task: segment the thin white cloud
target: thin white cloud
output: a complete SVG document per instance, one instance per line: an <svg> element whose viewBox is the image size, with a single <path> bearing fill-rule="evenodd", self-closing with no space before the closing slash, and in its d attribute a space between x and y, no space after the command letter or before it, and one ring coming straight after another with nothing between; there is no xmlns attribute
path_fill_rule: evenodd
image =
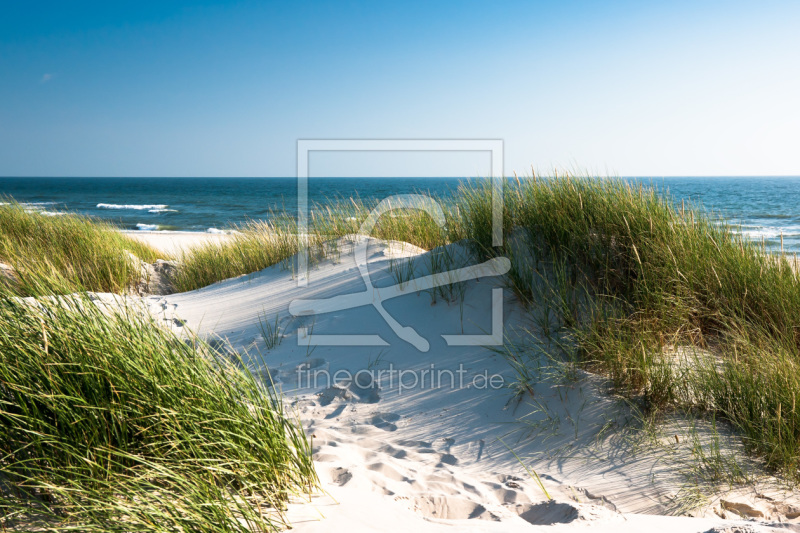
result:
<svg viewBox="0 0 800 533"><path fill-rule="evenodd" d="M56 74L46 73L42 76L41 81L41 83L46 83L52 80L55 76L55 75Z"/></svg>

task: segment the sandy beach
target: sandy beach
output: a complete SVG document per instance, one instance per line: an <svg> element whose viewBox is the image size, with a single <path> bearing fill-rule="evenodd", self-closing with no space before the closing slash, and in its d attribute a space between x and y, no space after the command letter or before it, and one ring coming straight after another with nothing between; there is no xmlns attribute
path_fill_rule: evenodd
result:
<svg viewBox="0 0 800 533"><path fill-rule="evenodd" d="M501 347L448 346L441 335L480 335L492 330L489 307L500 280L488 277L466 282L463 305L433 299L427 292L411 293L384 302L386 311L402 325L412 327L431 344L425 353L399 338L371 304L309 316L294 316L288 311L296 300L324 299L365 291L351 241L345 238L338 243L339 255L323 260L310 271L308 287L298 287L293 270L280 265L186 293L144 298L150 313L181 335L190 330L216 343L220 350L239 351L267 384L271 379L313 440L314 461L324 489L310 500L291 503L288 516L296 531L570 531L587 525L601 531L740 531L799 530L800 505L794 493L781 491L769 479L733 493L721 483L700 495L688 488L686 465L692 463L692 442L712 438L712 429L699 421L692 429L678 421L664 421L662 434L644 439L633 430L636 415L626 403L608 394L610 384L602 377L565 367L547 356L556 348L540 343L542 368L533 390L517 398L509 387L515 378ZM413 246L370 240L367 266L378 293L395 284L390 267L410 260L425 266L427 253ZM529 319L507 290L502 307L507 345L539 344L528 332ZM133 236L169 252L225 236L136 232ZM313 346L308 337L369 332L380 337L384 346ZM736 439L722 435L723 450L740 451ZM449 246L456 257L464 252L457 243ZM278 334L264 329L264 323L277 324Z"/></svg>
<svg viewBox="0 0 800 533"><path fill-rule="evenodd" d="M123 231L127 236L148 244L157 250L171 256L179 256L181 251L188 250L197 246L208 243L220 243L224 242L230 238L230 234L220 233L194 232L173 231Z"/></svg>

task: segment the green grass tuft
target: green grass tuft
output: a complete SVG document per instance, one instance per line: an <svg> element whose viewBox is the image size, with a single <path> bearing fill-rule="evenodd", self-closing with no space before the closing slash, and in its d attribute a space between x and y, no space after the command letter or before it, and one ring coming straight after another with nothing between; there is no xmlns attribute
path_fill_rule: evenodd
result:
<svg viewBox="0 0 800 533"><path fill-rule="evenodd" d="M668 196L657 193L654 189L617 180L566 177L529 179L508 185L505 194L506 253L513 258L508 284L525 305L540 304L544 293L576 355L587 366L608 373L619 391L640 401L651 410L679 408L701 410L726 420L742 433L747 447L765 460L766 464L800 481L800 410L795 402L800 393L798 366L800 362L800 279L795 268L785 256L768 255L761 246L742 238L728 223L714 221L701 210L678 208ZM487 189L473 188L465 193L458 207L468 232L476 231L476 247L490 253L488 232L478 232L492 214ZM675 355L681 351L697 355L686 359Z"/></svg>
<svg viewBox="0 0 800 533"><path fill-rule="evenodd" d="M0 305L0 527L45 528L49 531L271 531L283 525L281 512L291 494L308 492L317 484L307 438L291 415L284 412L279 398L244 369L220 357L201 340L187 343L160 327L141 309L111 305L101 307L81 295L35 301L4 297Z"/></svg>
<svg viewBox="0 0 800 533"><path fill-rule="evenodd" d="M154 262L160 256L154 249L126 236L108 224L82 216L70 214L50 217L28 212L20 205L12 200L4 199L8 204L0 206L0 261L10 265L15 269L15 281L8 283L17 295L26 296L46 294L53 286L39 286L43 279L58 280L63 289L68 292L80 290L121 293L129 291L139 280L141 274L139 265L132 261L128 252L147 262Z"/></svg>

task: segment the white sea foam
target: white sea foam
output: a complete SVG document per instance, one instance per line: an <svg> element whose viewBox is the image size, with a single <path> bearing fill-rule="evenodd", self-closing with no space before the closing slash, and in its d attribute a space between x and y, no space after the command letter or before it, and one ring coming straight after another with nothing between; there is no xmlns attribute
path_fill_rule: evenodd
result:
<svg viewBox="0 0 800 533"><path fill-rule="evenodd" d="M158 225L153 224L137 223L136 226L140 231L154 231L158 230Z"/></svg>
<svg viewBox="0 0 800 533"><path fill-rule="evenodd" d="M165 204L116 204L100 203L95 206L100 209L108 209L131 210L161 210L165 209L169 206Z"/></svg>
<svg viewBox="0 0 800 533"><path fill-rule="evenodd" d="M28 214L38 215L45 216L58 216L66 214L65 212L59 212L43 210L29 209L25 209L24 212Z"/></svg>
<svg viewBox="0 0 800 533"><path fill-rule="evenodd" d="M178 210L174 209L160 208L157 208L153 209L149 209L148 212L157 214L161 213L174 212L178 212Z"/></svg>
<svg viewBox="0 0 800 533"><path fill-rule="evenodd" d="M25 208L26 212L30 212L35 209L50 205L56 204L56 202L50 201L45 202L20 202L16 203L21 207ZM0 206L13 205L9 202L0 202Z"/></svg>
<svg viewBox="0 0 800 533"><path fill-rule="evenodd" d="M800 235L800 226L775 227L749 226L751 227L744 226L740 228L734 228L734 230L752 239L777 239L782 235L785 237Z"/></svg>
<svg viewBox="0 0 800 533"><path fill-rule="evenodd" d="M56 203L57 202L51 201L47 201L43 202L20 202L19 205L26 207L37 207L41 206L52 205Z"/></svg>
<svg viewBox="0 0 800 533"><path fill-rule="evenodd" d="M238 235L242 233L240 232L232 229L226 230L210 227L204 232L207 233L215 234L230 235Z"/></svg>

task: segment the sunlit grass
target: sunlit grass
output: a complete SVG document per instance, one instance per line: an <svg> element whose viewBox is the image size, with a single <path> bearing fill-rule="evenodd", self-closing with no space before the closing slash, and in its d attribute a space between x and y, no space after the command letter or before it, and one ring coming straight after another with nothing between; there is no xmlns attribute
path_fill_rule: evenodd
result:
<svg viewBox="0 0 800 533"><path fill-rule="evenodd" d="M538 334L558 335L560 349L593 370L608 373L618 390L653 410L680 408L708 411L729 422L744 435L746 446L772 466L800 480L800 410L797 406L800 381L797 365L800 360L800 282L791 262L783 256L768 256L760 244L746 240L729 225L690 207L676 207L672 200L650 188L616 180L564 177L522 179L506 184L503 219L506 247L492 248L491 185L487 182L464 186L444 208L446 224L440 227L429 215L414 209L385 214L372 231L374 237L409 242L428 250L466 238L479 256L506 255L513 259L507 283L542 326ZM269 227L252 227L228 245L210 246L185 259L187 265L213 265L215 253L223 266L211 267L202 282L182 285L190 288L280 262L295 252L296 242L288 240L294 229L286 225L281 232ZM309 239L316 243L357 231L373 206L358 200L340 201L312 210ZM693 371L684 373L675 357L675 348L699 355L689 362Z"/></svg>
<svg viewBox="0 0 800 533"><path fill-rule="evenodd" d="M137 302L120 295L113 302L94 299L86 290L127 294L141 276L140 265L129 256L153 262L159 254L106 224L75 215L44 217L12 202L0 208L0 260L14 268L0 283L0 529L63 531L271 531L285 526L282 512L290 495L311 492L317 485L307 437L292 414L284 411L281 398L251 375L241 362L222 358L201 339L181 339L159 325Z"/></svg>
<svg viewBox="0 0 800 533"><path fill-rule="evenodd" d="M310 492L317 483L311 459L309 442L291 414L284 412L280 398L233 362L221 358L198 338L188 343L162 328L137 307L99 305L84 296L66 296L59 299L41 299L35 302L5 297L0 302L0 526L58 531L269 531L282 525L282 510L291 494Z"/></svg>
<svg viewBox="0 0 800 533"><path fill-rule="evenodd" d="M93 291L122 293L130 290L139 279L141 274L139 265L132 260L129 253L144 261L153 262L160 256L154 249L124 235L112 226L96 220L73 214L50 216L26 212L24 207L8 199L4 199L5 205L0 205L0 261L10 265L16 270L16 282L11 284L15 292L20 295L40 295L36 279L59 277L69 288Z"/></svg>
<svg viewBox="0 0 800 533"><path fill-rule="evenodd" d="M483 253L506 253L515 259L507 283L525 305L545 305L557 315L561 338L568 337L575 357L593 369L608 373L619 391L644 403L651 410L681 408L714 412L740 431L748 448L793 479L800 479L800 412L795 401L800 392L800 333L800 281L790 261L785 256L768 256L760 245L742 238L730 225L710 220L701 210L676 208L671 199L648 187L634 186L622 181L567 177L523 180L508 185L505 193L507 249L491 249L489 234L479 233L473 241ZM459 206L467 228L482 228L492 213L487 190L471 189ZM675 349L696 355L679 359Z"/></svg>
<svg viewBox="0 0 800 533"><path fill-rule="evenodd" d="M217 243L207 243L185 252L181 258L181 266L173 282L178 292L193 290L230 278L255 272L282 262L287 269L296 268L288 260L298 252L299 241L296 221L280 213L275 213L266 221L253 221L237 227L235 232L225 241ZM396 209L379 218L370 235L376 238L406 242L427 250L451 242L459 236L460 227L452 212L445 203L442 212L446 222L442 227L424 210L410 208ZM333 200L324 205L311 206L307 240L312 260L328 253L323 250L323 244L344 236L358 233L362 225L375 205L356 199Z"/></svg>
<svg viewBox="0 0 800 533"><path fill-rule="evenodd" d="M507 255L513 264L505 282L531 314L534 334L553 338L568 361L608 375L617 390L651 413L674 409L705 413L731 424L743 438L746 448L794 481L800 480L800 407L796 406L800 390L800 282L794 265L784 255L768 255L760 244L744 239L733 227L693 207L677 207L673 200L651 188L614 180L564 177L530 178L506 183L503 228L505 246L492 247L491 189L488 182L464 186L442 207L443 225L422 210L406 208L384 214L370 231L373 237L408 242L427 250L464 240L478 256ZM11 230L2 237L5 253L0 258L31 274L25 286L12 287L14 294L47 294L79 285L123 292L131 278L115 259L123 248L149 260L154 256L122 239L107 236L114 231L74 216L55 223L8 206L2 218ZM183 254L173 283L182 292L278 264L292 270L299 243L295 222L280 213L268 221L245 224L227 242L207 244ZM336 252L324 243L359 231L374 204L347 198L311 208L308 240L314 260ZM44 237L58 231L79 246L59 248ZM520 358L514 366L526 380L535 375ZM24 335L44 341L30 318ZM91 319L86 327L70 322L81 336L92 332ZM89 250L93 239L104 239L99 255ZM413 274L394 266L394 273L401 282ZM23 335L19 327L6 334L9 343ZM26 243L27 231L43 235ZM25 266L26 253L33 258L33 267ZM177 366L163 371L165 376L179 371ZM214 492L213 501L223 501L226 497ZM51 262L47 245L56 248ZM531 387L519 386L520 395Z"/></svg>

